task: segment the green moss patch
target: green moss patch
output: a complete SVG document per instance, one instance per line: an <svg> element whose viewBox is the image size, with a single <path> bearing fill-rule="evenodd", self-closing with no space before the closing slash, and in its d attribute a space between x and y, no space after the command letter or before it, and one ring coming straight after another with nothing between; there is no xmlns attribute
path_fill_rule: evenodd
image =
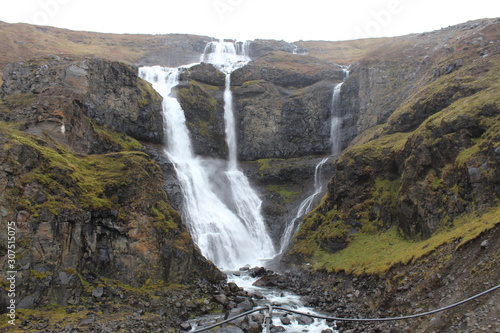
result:
<svg viewBox="0 0 500 333"><path fill-rule="evenodd" d="M36 215L45 208L57 215L61 209L77 210L82 208L96 210L120 209L118 189L129 185L131 179L147 178L151 173L158 172L158 166L144 153L136 151L128 151L98 155L91 155L85 156L74 154L61 145L49 138L45 140L9 128L10 145L21 145L30 148L38 159L37 167L21 176L21 186L34 183L42 187L47 200L42 203L31 202L28 197L18 199L14 204L30 210ZM14 199L19 196L15 193L21 189L15 188L11 190Z"/></svg>
<svg viewBox="0 0 500 333"><path fill-rule="evenodd" d="M373 274L382 275L395 265L413 263L418 259L438 250L442 245L456 243L457 248L477 237L483 232L492 228L500 222L500 207L493 207L481 215L473 214L465 215L454 221L454 227L437 233L427 240L413 241L405 238L395 228L373 235L361 232L349 236L349 247L335 253L329 253L319 250L314 251L314 269L324 269L330 272L338 272L343 271L350 274Z"/></svg>
<svg viewBox="0 0 500 333"><path fill-rule="evenodd" d="M118 150L123 151L123 150L127 151L139 150L142 148L142 144L135 139L123 133L117 132L110 129L105 126L97 124L95 120L89 118L89 122L90 121L95 132L104 140L110 144Z"/></svg>
<svg viewBox="0 0 500 333"><path fill-rule="evenodd" d="M279 195L285 204L286 203L293 202L302 192L302 190L294 188L291 188L294 186L280 185L271 185L267 186L268 191L275 193Z"/></svg>

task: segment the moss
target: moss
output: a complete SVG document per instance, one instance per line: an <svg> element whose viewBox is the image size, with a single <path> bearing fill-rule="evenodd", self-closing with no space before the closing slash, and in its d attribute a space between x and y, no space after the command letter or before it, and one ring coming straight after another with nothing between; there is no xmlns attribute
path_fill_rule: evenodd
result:
<svg viewBox="0 0 500 333"><path fill-rule="evenodd" d="M285 203L289 203L295 200L302 192L302 190L298 190L290 186L284 185L268 185L267 187L268 191L273 192L278 194Z"/></svg>
<svg viewBox="0 0 500 333"><path fill-rule="evenodd" d="M3 113L4 112L8 110L13 110L17 109L24 108L32 104L36 100L37 96L38 95L26 93L24 94L18 94L10 95L4 98L3 103L0 104L0 111L1 109ZM1 104L4 104L3 111Z"/></svg>
<svg viewBox="0 0 500 333"><path fill-rule="evenodd" d="M345 222L346 216L340 211L336 209L332 209L325 214L320 213L319 209L316 209L306 216L303 223L294 238L293 253L304 256L313 256L317 253L324 252L321 248L321 243L327 240L329 241L336 239L340 240L345 238L349 230L349 228Z"/></svg>
<svg viewBox="0 0 500 333"><path fill-rule="evenodd" d="M266 80L260 79L259 80L255 80L245 81L242 86L242 87L246 87L259 86L262 84L267 82Z"/></svg>
<svg viewBox="0 0 500 333"><path fill-rule="evenodd" d="M35 270L30 270L30 277L36 280L43 280L47 278L52 276L54 274L51 272L42 272Z"/></svg>
<svg viewBox="0 0 500 333"><path fill-rule="evenodd" d="M154 224L155 228L159 231L167 232L167 233L173 230L177 230L179 228L179 224L181 223L179 214L174 210L173 210L169 204L164 201L158 201L152 208L154 219Z"/></svg>
<svg viewBox="0 0 500 333"><path fill-rule="evenodd" d="M271 168L271 164L270 166L271 159L261 159L257 160L257 162L259 165L259 170L260 172L264 172L270 170Z"/></svg>
<svg viewBox="0 0 500 333"><path fill-rule="evenodd" d="M110 129L104 126L97 124L95 120L89 119L95 132L104 140L110 144L118 150L122 151L125 150L142 150L142 144L135 139L123 133L117 132Z"/></svg>
<svg viewBox="0 0 500 333"><path fill-rule="evenodd" d="M395 265L412 263L421 258L437 250L445 244L456 244L457 249L477 237L482 233L500 223L500 207L493 207L480 216L475 213L464 215L454 220L454 227L438 232L428 239L417 241L408 240L399 233L396 228L373 235L361 232L349 236L349 246L342 250L334 253L328 253L312 243L312 249L307 249L304 253L310 255L314 269L324 269L330 272L338 272L342 271L352 274L371 274L382 275Z"/></svg>
<svg viewBox="0 0 500 333"><path fill-rule="evenodd" d="M139 102L140 107L144 108L150 105L152 101L159 98L157 93L149 82L146 81L139 78L138 78L137 82L137 86L139 90L140 99Z"/></svg>
<svg viewBox="0 0 500 333"><path fill-rule="evenodd" d="M47 199L44 203L35 205L18 195L16 204L30 209L33 214L37 214L45 208L57 215L62 210L77 210L81 208L97 210L103 210L120 209L119 198L116 194L116 189L129 186L130 180L148 177L153 172L159 172L158 166L144 153L135 151L128 151L98 155L83 156L74 154L56 142L43 139L10 129L8 132L12 142L29 147L40 156L38 166L21 176L21 185L35 183L40 184L44 189L44 193ZM10 192L14 194L15 188Z"/></svg>
<svg viewBox="0 0 500 333"><path fill-rule="evenodd" d="M220 144L224 143L223 127L220 123L221 119L219 119L223 108L215 97L211 95L211 91L220 88L205 84L192 80L190 80L188 85L184 85L177 88L178 99L186 113L186 120L191 132L200 137L204 142L216 142Z"/></svg>
<svg viewBox="0 0 500 333"><path fill-rule="evenodd" d="M214 97L209 94L207 90L218 90L219 87L204 84L194 80L190 80L188 85L183 86L178 88L178 98L181 102L186 103L190 105L198 105L198 108L206 110L212 110L218 107L219 103ZM201 94L204 98L199 98Z"/></svg>
<svg viewBox="0 0 500 333"><path fill-rule="evenodd" d="M371 160L379 160L383 159L388 156L387 152L398 152L402 150L411 134L412 133L405 133L399 132L392 134L384 135L376 139L370 141L361 145L355 146L345 151L345 154L341 155L340 160L345 158L349 158L353 155L361 156L365 156Z"/></svg>

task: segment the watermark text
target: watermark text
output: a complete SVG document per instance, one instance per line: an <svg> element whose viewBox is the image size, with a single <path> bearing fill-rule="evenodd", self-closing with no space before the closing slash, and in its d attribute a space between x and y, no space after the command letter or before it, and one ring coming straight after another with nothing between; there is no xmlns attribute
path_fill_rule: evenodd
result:
<svg viewBox="0 0 500 333"><path fill-rule="evenodd" d="M17 229L16 222L10 221L7 225L7 273L6 279L8 284L6 289L7 293L7 297L8 301L7 310L8 323L15 326L16 312L16 277L17 273L16 269L17 265L16 260L16 243Z"/></svg>

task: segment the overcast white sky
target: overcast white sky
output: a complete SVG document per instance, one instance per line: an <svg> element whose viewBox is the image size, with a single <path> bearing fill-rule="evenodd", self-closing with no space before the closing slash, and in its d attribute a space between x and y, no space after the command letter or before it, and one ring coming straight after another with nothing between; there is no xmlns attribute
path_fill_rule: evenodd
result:
<svg viewBox="0 0 500 333"><path fill-rule="evenodd" d="M446 0L304 0L144 0L136 1L88 0L0 0L0 20L9 23L21 22L59 27L77 30L117 33L144 33L153 34L186 33L222 38L239 39L273 39L290 41L305 40L344 40L371 37L393 36L434 30L475 19L500 17L500 0L476 0L472 1Z"/></svg>

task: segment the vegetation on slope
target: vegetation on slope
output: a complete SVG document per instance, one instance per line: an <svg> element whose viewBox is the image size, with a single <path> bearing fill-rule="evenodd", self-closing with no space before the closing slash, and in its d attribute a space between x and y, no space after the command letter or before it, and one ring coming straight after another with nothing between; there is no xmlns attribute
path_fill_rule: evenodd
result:
<svg viewBox="0 0 500 333"><path fill-rule="evenodd" d="M307 216L295 239L290 254L301 261L311 263L314 268L353 273L385 274L393 265L410 263L440 248L445 244L456 243L458 247L500 223L499 194L497 189L499 185L500 109L500 58L489 41L498 39L498 24L484 29L479 40L483 46L480 54L467 46L478 43L477 36L463 39L455 46L456 52L447 54L434 63L434 78L423 80L415 93L393 113L386 123L369 130L356 140L356 144L344 152L336 162L336 172L329 185L328 192L319 206Z"/></svg>

